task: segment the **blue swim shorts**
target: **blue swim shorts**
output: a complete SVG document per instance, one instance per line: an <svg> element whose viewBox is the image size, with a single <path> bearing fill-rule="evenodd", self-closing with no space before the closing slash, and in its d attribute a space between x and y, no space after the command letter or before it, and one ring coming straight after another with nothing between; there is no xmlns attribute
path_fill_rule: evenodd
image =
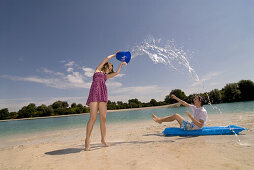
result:
<svg viewBox="0 0 254 170"><path fill-rule="evenodd" d="M189 122L184 119L181 125L180 126L181 129L188 130L194 130L195 128L194 124L193 124Z"/></svg>

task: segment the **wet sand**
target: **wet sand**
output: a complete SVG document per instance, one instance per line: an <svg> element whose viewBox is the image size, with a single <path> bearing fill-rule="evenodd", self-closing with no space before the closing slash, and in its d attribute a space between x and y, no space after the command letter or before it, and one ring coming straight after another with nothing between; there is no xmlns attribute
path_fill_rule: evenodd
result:
<svg viewBox="0 0 254 170"><path fill-rule="evenodd" d="M179 126L176 122L159 124L155 123L152 119L140 122L127 122L107 124L107 140L111 146L105 148L100 142L100 129L98 125L95 126L91 137L91 151L84 151L85 128L65 130L60 130L52 132L44 132L28 135L4 138L0 139L0 169L83 169L179 169L253 169L254 165L254 113L241 113L237 114L221 114L209 115L207 126L227 125L232 124L244 127L250 129L247 131L243 131L241 135L236 136L232 135L216 136L182 137L177 136L169 137L165 137L160 133L167 127Z"/></svg>

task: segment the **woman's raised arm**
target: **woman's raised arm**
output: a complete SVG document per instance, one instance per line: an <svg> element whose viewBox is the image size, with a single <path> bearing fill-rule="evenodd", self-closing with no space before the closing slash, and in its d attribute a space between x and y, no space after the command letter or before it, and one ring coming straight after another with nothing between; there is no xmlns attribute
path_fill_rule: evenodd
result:
<svg viewBox="0 0 254 170"><path fill-rule="evenodd" d="M113 54L106 57L97 67L95 72L101 71L102 68L105 63L112 58L116 56L116 54L120 51L117 51L117 52Z"/></svg>
<svg viewBox="0 0 254 170"><path fill-rule="evenodd" d="M107 79L112 78L120 73L120 72L122 65L127 65L127 63L125 62L121 62L121 63L117 71L113 73L107 75L106 77Z"/></svg>

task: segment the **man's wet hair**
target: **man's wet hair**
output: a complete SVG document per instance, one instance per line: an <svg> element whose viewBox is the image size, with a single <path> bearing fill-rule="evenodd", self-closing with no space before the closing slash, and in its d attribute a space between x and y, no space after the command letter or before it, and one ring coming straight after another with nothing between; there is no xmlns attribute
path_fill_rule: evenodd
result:
<svg viewBox="0 0 254 170"><path fill-rule="evenodd" d="M196 96L201 103L201 105L202 107L205 102L204 98L202 96L198 95Z"/></svg>

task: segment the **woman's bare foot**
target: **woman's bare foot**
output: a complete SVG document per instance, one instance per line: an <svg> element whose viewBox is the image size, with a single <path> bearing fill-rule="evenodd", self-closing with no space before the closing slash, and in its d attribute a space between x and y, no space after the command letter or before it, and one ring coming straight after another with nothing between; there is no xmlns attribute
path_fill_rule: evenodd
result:
<svg viewBox="0 0 254 170"><path fill-rule="evenodd" d="M153 120L158 123L161 124L162 123L159 118L154 115L155 114L152 114Z"/></svg>
<svg viewBox="0 0 254 170"><path fill-rule="evenodd" d="M101 143L104 144L105 147L109 147L109 145L105 140L101 140Z"/></svg>
<svg viewBox="0 0 254 170"><path fill-rule="evenodd" d="M90 151L91 150L90 146L90 142L87 140L85 140L85 151Z"/></svg>

